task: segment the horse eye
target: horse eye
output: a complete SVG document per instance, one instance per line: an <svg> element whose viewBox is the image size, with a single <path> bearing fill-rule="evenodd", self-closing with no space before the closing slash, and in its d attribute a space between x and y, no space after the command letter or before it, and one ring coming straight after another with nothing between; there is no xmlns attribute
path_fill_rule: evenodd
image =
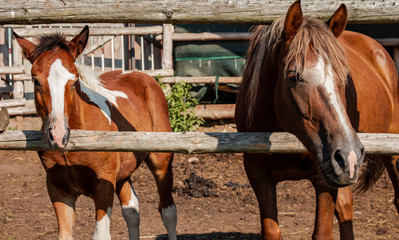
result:
<svg viewBox="0 0 399 240"><path fill-rule="evenodd" d="M294 84L298 84L297 83L302 81L300 74L301 73L295 72L290 72L289 71L288 76L290 83Z"/></svg>
<svg viewBox="0 0 399 240"><path fill-rule="evenodd" d="M32 79L32 80L34 84L36 87L40 87L41 85L39 81L37 80L39 79L33 78Z"/></svg>
<svg viewBox="0 0 399 240"><path fill-rule="evenodd" d="M72 87L75 87L77 85L78 81L77 79L73 84Z"/></svg>

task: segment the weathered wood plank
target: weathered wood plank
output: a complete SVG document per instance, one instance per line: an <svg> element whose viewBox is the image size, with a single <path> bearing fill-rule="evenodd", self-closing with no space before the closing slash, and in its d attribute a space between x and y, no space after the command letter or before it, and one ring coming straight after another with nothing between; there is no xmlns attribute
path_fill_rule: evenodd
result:
<svg viewBox="0 0 399 240"><path fill-rule="evenodd" d="M72 130L70 141L65 150L68 151L142 151L165 152L194 153L221 153L223 152L234 153L257 152L262 153L304 153L308 151L294 135L287 133L214 133L192 132L182 133L160 132L102 132L94 131ZM48 145L40 131L10 131L9 130L0 134L0 150L50 150ZM386 134L358 133L359 137L365 148L367 154L399 154L399 134Z"/></svg>
<svg viewBox="0 0 399 240"><path fill-rule="evenodd" d="M160 0L128 0L124 1L114 0L79 1L78 0L64 1L32 0L4 0L0 6L0 24L70 23L92 22L124 23L128 22L141 23L223 23L262 24L269 23L281 16L285 15L288 8L293 0L266 1L262 0ZM301 1L304 13L326 20L343 2L347 5L349 13L349 21L353 23L366 22L399 22L399 2L395 0L344 0L340 1L332 0L322 0L318 1Z"/></svg>
<svg viewBox="0 0 399 240"><path fill-rule="evenodd" d="M192 84L197 84L202 83L211 84L215 83L217 77L215 76L195 77L183 77L177 76L175 77L161 77L159 81L165 83L173 83L184 82ZM219 77L218 83L221 84L240 84L242 80L242 77Z"/></svg>
<svg viewBox="0 0 399 240"><path fill-rule="evenodd" d="M9 121L10 117L6 108L0 107L0 131L2 131L6 130L9 124Z"/></svg>
<svg viewBox="0 0 399 240"><path fill-rule="evenodd" d="M235 113L235 104L201 104L196 106L195 105L194 112L195 110L195 115L198 116L202 117L205 119L217 120L224 119L234 119Z"/></svg>
<svg viewBox="0 0 399 240"><path fill-rule="evenodd" d="M163 30L162 26L149 26L145 27L131 27L99 28L90 28L90 36L101 36L132 35L141 35L162 34ZM50 34L60 32L66 36L75 36L83 29L79 28L18 28L13 30L20 36L23 37L36 37L45 34Z"/></svg>
<svg viewBox="0 0 399 240"><path fill-rule="evenodd" d="M215 33L208 32L205 32L201 33L174 33L172 36L173 41L230 41L245 40L249 40L250 36L250 33L246 32L235 32L231 33L227 32L213 32ZM156 36L155 40L162 40L162 36Z"/></svg>
<svg viewBox="0 0 399 240"><path fill-rule="evenodd" d="M0 67L0 74L23 74L25 73L25 69L24 66L3 66L5 67Z"/></svg>
<svg viewBox="0 0 399 240"><path fill-rule="evenodd" d="M25 106L26 102L26 99L24 98L20 99L13 99L1 100L0 103L0 108L7 108L16 107Z"/></svg>

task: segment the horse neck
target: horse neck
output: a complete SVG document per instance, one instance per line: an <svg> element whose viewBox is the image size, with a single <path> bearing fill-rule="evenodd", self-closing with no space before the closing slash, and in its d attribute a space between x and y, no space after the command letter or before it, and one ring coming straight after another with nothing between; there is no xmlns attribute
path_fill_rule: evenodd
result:
<svg viewBox="0 0 399 240"><path fill-rule="evenodd" d="M86 124L93 124L86 121L85 122L85 117L84 112L86 112L87 111L84 103L82 105L84 96L80 90L80 86L78 85L74 91L73 94L73 99L70 108L70 110L68 122L69 126L73 129L85 129L87 128Z"/></svg>
<svg viewBox="0 0 399 240"><path fill-rule="evenodd" d="M274 96L277 83L278 75L278 69L274 68L271 62L276 60L267 57L262 69L262 73L260 75L260 81L257 96L256 113L255 121L263 122L262 126L257 126L263 128L258 130L267 131L279 131L282 129L278 123L277 117L275 111L275 107Z"/></svg>

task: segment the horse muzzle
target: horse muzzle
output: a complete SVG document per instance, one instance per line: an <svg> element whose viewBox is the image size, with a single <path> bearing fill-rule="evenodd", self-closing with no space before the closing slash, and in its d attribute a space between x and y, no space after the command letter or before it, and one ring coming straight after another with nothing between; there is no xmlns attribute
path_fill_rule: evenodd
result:
<svg viewBox="0 0 399 240"><path fill-rule="evenodd" d="M63 117L61 121L57 121L57 118L53 117L51 121L50 125L47 129L46 133L46 137L50 146L54 149L64 149L68 143L70 138L70 129L67 123Z"/></svg>
<svg viewBox="0 0 399 240"><path fill-rule="evenodd" d="M355 146L346 146L338 148L333 149L332 154L323 154L324 156L322 167L322 172L328 184L334 187L341 187L350 185L354 183L358 180L360 168L361 168L365 155L364 146L360 143Z"/></svg>

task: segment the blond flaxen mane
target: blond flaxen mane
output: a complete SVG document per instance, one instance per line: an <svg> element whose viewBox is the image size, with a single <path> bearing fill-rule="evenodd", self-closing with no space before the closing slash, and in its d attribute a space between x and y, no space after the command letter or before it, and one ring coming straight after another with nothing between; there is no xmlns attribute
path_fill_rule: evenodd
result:
<svg viewBox="0 0 399 240"><path fill-rule="evenodd" d="M306 70L306 57L308 52L312 50L326 63L330 64L333 70L337 75L340 81L346 84L348 69L349 69L344 50L326 24L319 20L314 18L305 16L302 21L302 23L298 30L289 47L286 58L284 73L286 73L289 64L292 60L296 62L296 71L302 75ZM258 26L254 28L251 35L247 57L247 61L244 67L243 74L243 82L249 82L248 87L248 93L247 104L248 108L247 123L248 127L252 125L255 112L255 107L257 99L259 83L261 81L265 81L265 79L260 79L260 74L265 60L269 53L272 53L281 41L285 20L285 16L273 22L270 26ZM278 62L278 59L273 60Z"/></svg>

